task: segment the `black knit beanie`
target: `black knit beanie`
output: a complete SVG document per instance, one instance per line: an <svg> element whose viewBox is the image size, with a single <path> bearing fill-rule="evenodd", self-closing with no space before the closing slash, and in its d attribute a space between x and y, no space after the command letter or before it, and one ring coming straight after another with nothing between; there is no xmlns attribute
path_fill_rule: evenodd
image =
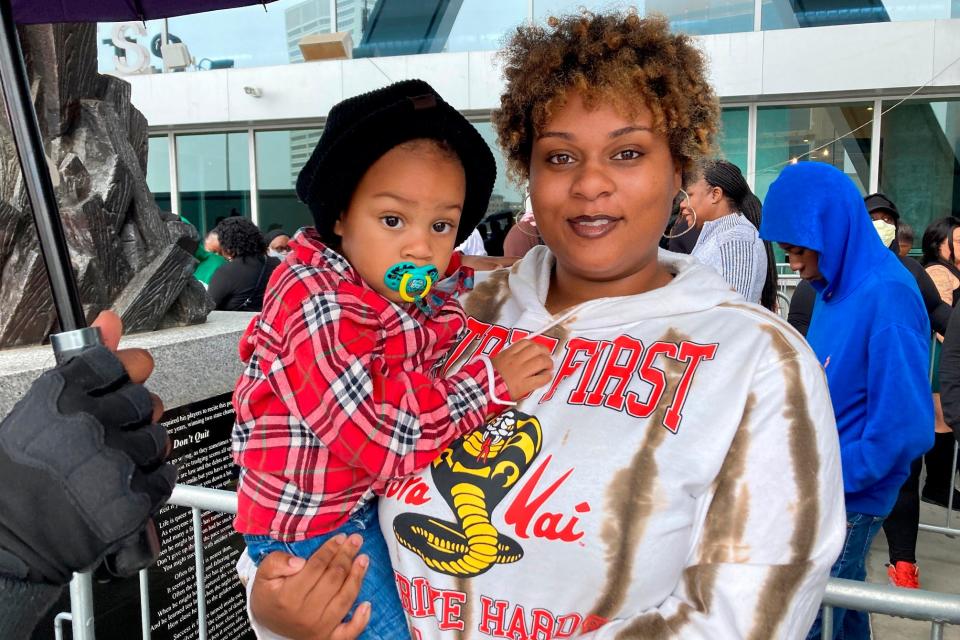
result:
<svg viewBox="0 0 960 640"><path fill-rule="evenodd" d="M899 222L900 216L899 212L894 202L883 193L874 193L867 195L864 199L866 208L869 213L879 210L884 210L889 212L897 223Z"/></svg>
<svg viewBox="0 0 960 640"><path fill-rule="evenodd" d="M309 207L317 230L325 243L337 242L337 237L333 232L334 224L346 209L357 185L370 166L391 149L407 141L423 138L447 142L463 163L466 181L465 199L456 241L459 245L469 236L485 214L496 175L496 165L491 151L479 132L455 109L443 100L431 86L422 80L406 80L341 101L331 109L317 146L299 174L296 186L297 197Z"/></svg>

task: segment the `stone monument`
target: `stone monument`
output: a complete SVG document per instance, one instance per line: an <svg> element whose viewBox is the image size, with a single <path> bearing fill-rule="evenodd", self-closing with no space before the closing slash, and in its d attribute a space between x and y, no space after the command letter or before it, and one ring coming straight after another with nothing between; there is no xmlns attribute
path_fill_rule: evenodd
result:
<svg viewBox="0 0 960 640"><path fill-rule="evenodd" d="M202 284L193 277L198 232L174 214L160 210L146 184L147 121L130 103L130 85L118 78L97 73L96 24L57 24L19 27L19 32L42 136L45 146L83 307L89 322L102 310L112 308L122 317L126 332L136 332L203 322L213 306ZM0 347L39 344L56 328L56 315L8 122L4 116L0 122Z"/></svg>

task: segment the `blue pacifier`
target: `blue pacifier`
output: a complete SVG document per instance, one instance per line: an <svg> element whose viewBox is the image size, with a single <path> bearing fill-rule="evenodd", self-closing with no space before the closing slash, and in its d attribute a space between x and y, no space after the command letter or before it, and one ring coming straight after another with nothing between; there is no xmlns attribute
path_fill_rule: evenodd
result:
<svg viewBox="0 0 960 640"><path fill-rule="evenodd" d="M416 302L425 298L439 278L439 273L435 266L428 264L418 268L413 262L400 262L391 266L387 271L384 277L384 283L389 289L399 292L401 299L407 302Z"/></svg>

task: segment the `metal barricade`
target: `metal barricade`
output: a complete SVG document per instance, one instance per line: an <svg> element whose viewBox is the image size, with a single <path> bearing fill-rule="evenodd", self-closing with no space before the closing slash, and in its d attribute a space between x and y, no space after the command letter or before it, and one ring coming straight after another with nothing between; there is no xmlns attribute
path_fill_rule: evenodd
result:
<svg viewBox="0 0 960 640"><path fill-rule="evenodd" d="M777 312L783 319L787 319L791 300L794 292L800 281L800 277L790 269L788 264L784 263L777 263Z"/></svg>
<svg viewBox="0 0 960 640"><path fill-rule="evenodd" d="M201 516L202 510L233 514L237 513L237 496L234 492L187 485L177 484L167 504L191 508L195 556L195 574L198 596L198 640L207 639L206 616L206 603L204 577L204 559ZM95 640L94 617L90 574L75 574L70 586L71 612L58 614L55 619L55 640L62 640L62 622L67 621L72 622L73 640ZM151 636L150 625L149 581L148 570L141 570L139 576L142 635L143 640L149 640Z"/></svg>
<svg viewBox="0 0 960 640"><path fill-rule="evenodd" d="M838 608L856 610L917 620L931 622L931 640L940 640L943 636L944 626L960 624L960 595L948 594L912 589L905 589L889 586L842 579L830 579L823 601L823 629L833 628L833 609Z"/></svg>
<svg viewBox="0 0 960 640"><path fill-rule="evenodd" d="M960 625L960 595L903 589L889 586L838 579L830 579L823 599L824 627L832 623L834 608L850 609L931 622L931 638L935 640L942 638L944 625ZM193 513L193 528L195 555L195 575L198 593L198 640L207 640L206 605L203 570L204 561L200 511L212 511L235 514L237 510L237 498L234 492L184 485L177 485L168 504L191 508ZM82 628L81 635L74 635L75 640L94 640L92 599L81 594L78 598L71 587L71 612L58 614L55 623L57 640L62 637L61 624L63 620L88 620L90 624ZM140 571L142 639L150 640L150 625L147 570Z"/></svg>

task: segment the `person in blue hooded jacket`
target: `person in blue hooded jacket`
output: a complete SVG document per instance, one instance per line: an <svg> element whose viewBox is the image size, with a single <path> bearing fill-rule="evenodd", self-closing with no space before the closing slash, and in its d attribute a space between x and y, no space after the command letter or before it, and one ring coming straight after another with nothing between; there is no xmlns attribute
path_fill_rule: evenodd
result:
<svg viewBox="0 0 960 640"><path fill-rule="evenodd" d="M933 408L926 374L929 355L929 321L916 281L878 237L859 191L848 177L830 165L807 161L786 167L767 192L760 232L762 239L780 243L793 269L817 291L813 317L806 337L825 370L839 433L848 525L844 548L832 570L832 576L863 581L866 577L865 558L873 539L894 504L900 488L910 472L910 463L933 445ZM824 638L869 639L869 622L864 612L836 610L833 631L822 634ZM808 638L822 637L819 615Z"/></svg>

